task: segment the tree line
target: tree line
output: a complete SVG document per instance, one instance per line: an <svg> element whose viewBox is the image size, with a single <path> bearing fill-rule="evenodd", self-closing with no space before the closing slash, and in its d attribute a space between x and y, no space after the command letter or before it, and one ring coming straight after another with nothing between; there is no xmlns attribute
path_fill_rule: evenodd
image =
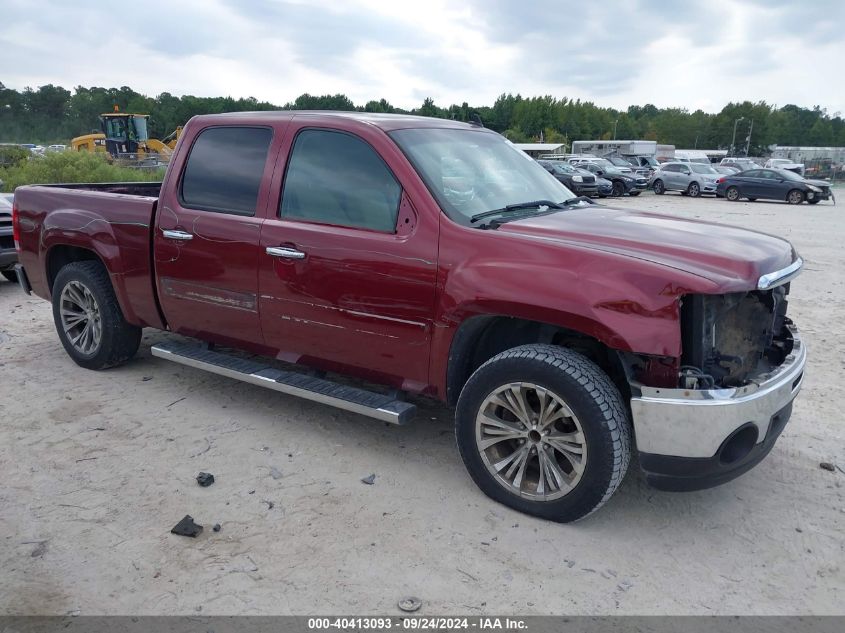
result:
<svg viewBox="0 0 845 633"><path fill-rule="evenodd" d="M718 114L677 108L658 108L651 104L630 106L625 110L602 107L591 102L550 96L524 97L518 94L501 94L491 106L471 106L466 102L441 108L429 97L417 108L403 110L382 99L357 105L343 94L317 96L304 94L281 106L252 98L176 96L166 92L150 98L129 88L77 87L72 91L50 84L20 91L7 88L0 82L0 143L66 143L73 137L98 130L98 116L118 106L122 112L150 114L150 136L161 139L194 115L239 111L294 109L405 113L467 121L476 113L486 126L517 142L539 141L569 143L575 140L608 139L648 139L686 149L730 149L736 123L736 147L743 151L750 131L749 155L764 155L769 145L845 146L845 122L838 112L831 115L819 105L811 109L789 104L779 107L761 101L728 103Z"/></svg>

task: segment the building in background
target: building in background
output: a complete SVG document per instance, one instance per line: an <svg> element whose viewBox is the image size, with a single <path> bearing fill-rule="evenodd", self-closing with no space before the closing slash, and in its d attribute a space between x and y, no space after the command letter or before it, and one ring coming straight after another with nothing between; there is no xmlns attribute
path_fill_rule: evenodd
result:
<svg viewBox="0 0 845 633"><path fill-rule="evenodd" d="M809 178L829 178L837 180L841 180L845 174L845 147L785 146L773 145L768 148L771 152L771 158L781 158L788 159L805 166L804 175Z"/></svg>

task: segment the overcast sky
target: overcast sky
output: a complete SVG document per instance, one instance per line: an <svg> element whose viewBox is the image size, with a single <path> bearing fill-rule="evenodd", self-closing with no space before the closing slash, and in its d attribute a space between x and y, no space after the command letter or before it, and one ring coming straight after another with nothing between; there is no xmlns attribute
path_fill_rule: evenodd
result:
<svg viewBox="0 0 845 633"><path fill-rule="evenodd" d="M400 108L416 107L429 95L441 106L467 101L474 105L490 105L503 92L576 98L619 108L645 103L717 111L730 101L746 100L825 107L831 114L845 110L845 0L663 0L616 0L565 2L550 0L420 0L143 0L132 2L81 0L0 0L0 82L14 89L51 83L65 86L127 86L152 96L166 91L178 95L253 97L282 105L302 94L346 93L356 104L383 97Z"/></svg>

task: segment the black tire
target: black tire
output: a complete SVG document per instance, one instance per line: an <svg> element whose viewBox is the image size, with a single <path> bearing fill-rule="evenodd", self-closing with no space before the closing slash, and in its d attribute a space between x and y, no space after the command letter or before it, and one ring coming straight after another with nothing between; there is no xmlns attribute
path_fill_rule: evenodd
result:
<svg viewBox="0 0 845 633"><path fill-rule="evenodd" d="M757 200L757 198L755 197L749 197L746 199L750 202L753 202Z"/></svg>
<svg viewBox="0 0 845 633"><path fill-rule="evenodd" d="M658 180L654 181L652 188L653 188L655 194L662 195L666 192L665 186L662 180L658 179Z"/></svg>
<svg viewBox="0 0 845 633"><path fill-rule="evenodd" d="M733 202L739 201L740 195L739 189L735 186L731 186L727 188L725 195L726 199Z"/></svg>
<svg viewBox="0 0 845 633"><path fill-rule="evenodd" d="M690 197L695 198L700 197L701 193L700 185L696 182L693 182L688 185L687 192Z"/></svg>
<svg viewBox="0 0 845 633"><path fill-rule="evenodd" d="M621 394L605 373L598 366L578 353L561 347L544 344L532 344L514 348L501 353L486 362L473 373L460 394L456 412L456 434L459 450L469 474L484 493L496 501L522 512L558 522L576 521L595 511L611 497L623 480L631 456L631 426ZM492 475L478 447L477 416L486 399L499 389L511 383L532 383L551 392L566 404L577 420L583 434L586 462L580 477L569 491L551 500L531 500ZM505 446L503 450L519 450ZM533 472L538 472L539 460ZM527 439L521 442L538 442ZM506 465L498 471L505 472ZM521 440L505 440L512 443Z"/></svg>
<svg viewBox="0 0 845 633"><path fill-rule="evenodd" d="M16 272L13 270L6 270L4 271L0 271L0 274L8 281L13 283L17 283L18 281Z"/></svg>
<svg viewBox="0 0 845 633"><path fill-rule="evenodd" d="M800 204L804 201L805 197L803 192L798 189L794 189L789 191L786 197L786 201L790 204Z"/></svg>
<svg viewBox="0 0 845 633"><path fill-rule="evenodd" d="M814 205L815 204L819 203L821 201L818 199L815 199L811 200L807 200L808 204Z"/></svg>
<svg viewBox="0 0 845 633"><path fill-rule="evenodd" d="M620 181L614 181L612 185L612 191L611 195L614 197L619 197L623 196L625 192L625 188L624 184Z"/></svg>
<svg viewBox="0 0 845 633"><path fill-rule="evenodd" d="M109 276L101 263L94 261L83 261L68 264L61 269L57 275L52 289L52 299L54 320L59 337L68 354L76 364L87 369L97 370L117 366L131 359L138 350L142 334L142 329L126 322L118 303ZM96 303L99 314L99 320L101 333L99 342L89 354L83 353L74 346L62 324L61 314L63 290L72 282L81 285L88 290Z"/></svg>
<svg viewBox="0 0 845 633"><path fill-rule="evenodd" d="M606 194L598 194L598 196L600 199L604 199L608 197Z"/></svg>
<svg viewBox="0 0 845 633"><path fill-rule="evenodd" d="M629 195L633 197L640 195L641 192L639 191L631 191L630 190Z"/></svg>

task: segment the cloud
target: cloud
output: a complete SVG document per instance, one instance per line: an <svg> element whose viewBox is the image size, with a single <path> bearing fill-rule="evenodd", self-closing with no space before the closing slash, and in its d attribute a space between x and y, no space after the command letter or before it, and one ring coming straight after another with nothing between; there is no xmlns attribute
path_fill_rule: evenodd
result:
<svg viewBox="0 0 845 633"><path fill-rule="evenodd" d="M146 0L142 4L119 5L101 0L0 0L4 26L0 33L0 81L14 89L52 83L71 88L77 85L130 86L144 93L247 96L282 104L301 94L345 93L357 103L382 97L403 108L418 106L426 95L442 106L453 103L490 104L502 92L577 98L615 107L646 103L715 111L730 101L752 100L826 107L832 112L845 110L839 63L845 56L845 2L834 0L798 3L785 0L706 0L658 3L638 0L614 3L498 0L431 1L317 0Z"/></svg>

